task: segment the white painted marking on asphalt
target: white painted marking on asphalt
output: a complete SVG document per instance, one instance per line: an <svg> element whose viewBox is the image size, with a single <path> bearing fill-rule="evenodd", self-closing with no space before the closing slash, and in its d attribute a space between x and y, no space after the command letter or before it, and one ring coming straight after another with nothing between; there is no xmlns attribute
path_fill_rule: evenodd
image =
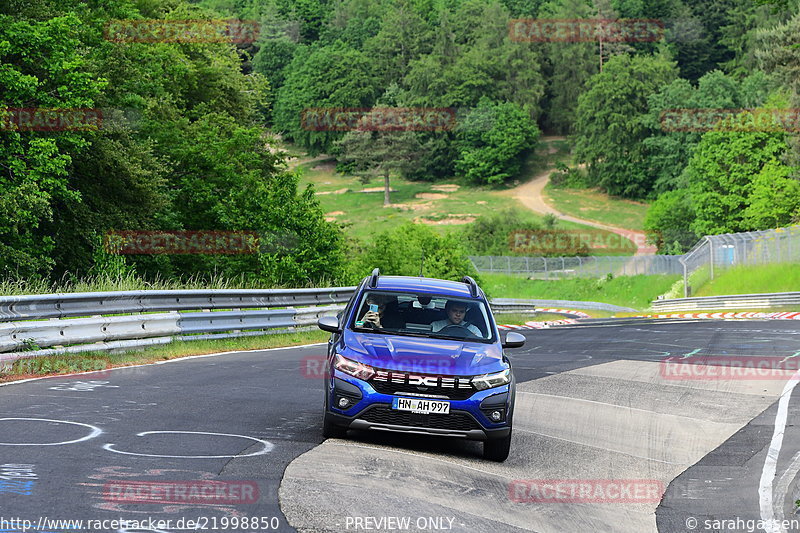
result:
<svg viewBox="0 0 800 533"><path fill-rule="evenodd" d="M82 426L93 430L90 434L79 439L69 441L65 441L53 443L8 443L0 442L0 446L54 446L78 443L92 439L103 433L101 429L95 426L87 424L64 420L59 420L36 418L11 417L9 418L0 418L0 422L8 420L39 421Z"/></svg>
<svg viewBox="0 0 800 533"><path fill-rule="evenodd" d="M783 505L792 482L800 470L800 451L794 455L789 466L779 480L775 490L776 496L774 499L773 507L777 520L781 521L785 519L784 509Z"/></svg>
<svg viewBox="0 0 800 533"><path fill-rule="evenodd" d="M797 386L800 375L800 369L791 376L786 384L781 395L775 420L774 431L765 461L759 485L759 501L761 517L764 521L764 528L767 533L784 533L784 528L774 522L773 495L773 482L776 475L777 463L782 445L788 413L788 405L793 389Z"/></svg>
<svg viewBox="0 0 800 533"><path fill-rule="evenodd" d="M145 454L133 452L128 452L114 449L114 444L108 443L102 447L108 451L120 454L146 457L167 458L217 459L220 458L239 458L263 455L271 451L275 447L272 443L267 441L248 436L235 434L204 432L184 431L149 431L136 434L139 436L143 436L155 434L185 434L204 435L233 437L251 440L259 443L263 445L263 449L253 453L242 455L200 455L196 456L180 455Z"/></svg>
<svg viewBox="0 0 800 533"><path fill-rule="evenodd" d="M57 385L49 388L50 390L69 391L92 391L96 388L102 387L111 388L120 388L116 385L109 385L107 381L77 381L73 382L70 382Z"/></svg>

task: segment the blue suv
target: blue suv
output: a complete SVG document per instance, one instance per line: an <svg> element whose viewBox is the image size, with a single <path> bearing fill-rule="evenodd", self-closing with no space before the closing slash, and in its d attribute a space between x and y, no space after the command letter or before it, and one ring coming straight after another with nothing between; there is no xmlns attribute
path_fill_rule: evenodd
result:
<svg viewBox="0 0 800 533"><path fill-rule="evenodd" d="M318 324L321 329L330 332L325 380L325 407L323 433L325 437L345 437L348 429L446 436L484 441L484 458L503 462L509 454L515 394L515 384L510 363L502 349L523 346L526 337L511 331L502 342L484 293L470 276L459 282L417 277L381 276L376 268L359 286L343 311L336 317L320 317Z"/></svg>

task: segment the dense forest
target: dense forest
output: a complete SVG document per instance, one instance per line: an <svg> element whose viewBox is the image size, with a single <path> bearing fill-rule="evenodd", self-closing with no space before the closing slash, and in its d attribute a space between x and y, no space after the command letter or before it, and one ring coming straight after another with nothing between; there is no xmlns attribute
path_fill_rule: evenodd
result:
<svg viewBox="0 0 800 533"><path fill-rule="evenodd" d="M460 269L455 239L404 226L371 248L355 250L340 227L326 221L311 188L299 190L297 174L289 170L277 136L313 154L326 153L337 157L342 172L367 164L351 153L360 141L351 133L304 128L300 116L309 108L445 108L455 110L459 126L442 131L415 131L371 140L390 161L385 168L408 179L432 181L456 177L474 185L499 186L516 178L542 133L569 135L575 163L567 180L623 197L653 201L646 222L662 252L682 253L703 234L772 228L800 221L800 145L796 141L798 125L750 128L735 114L707 128L665 128L664 114L677 109L728 109L749 113L800 108L800 11L797 1L709 0L259 0L7 0L0 5L0 100L2 108L93 108L123 110L136 120L109 121L108 127L85 131L0 131L0 263L5 277L55 277L130 272L143 277L238 276L268 284L347 283L362 273L361 261L392 255L389 243L414 243L447 268ZM103 236L110 230L253 230L264 239L257 254L113 256L104 251ZM509 21L522 18L563 19L656 19L664 30L660 38L628 42L532 42L511 38ZM107 24L114 20L216 20L231 18L258 22L258 38L236 42L120 42L107 38Z"/></svg>

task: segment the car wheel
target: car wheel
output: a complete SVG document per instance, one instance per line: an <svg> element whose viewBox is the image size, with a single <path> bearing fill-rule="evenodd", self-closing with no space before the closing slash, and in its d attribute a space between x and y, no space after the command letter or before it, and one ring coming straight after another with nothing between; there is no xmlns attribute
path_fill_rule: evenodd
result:
<svg viewBox="0 0 800 533"><path fill-rule="evenodd" d="M505 461L509 455L511 442L511 432L504 438L487 440L484 443L483 454L484 458L492 461L501 462Z"/></svg>
<svg viewBox="0 0 800 533"><path fill-rule="evenodd" d="M337 425L329 421L327 416L324 416L323 425L323 434L324 438L338 438L342 439L346 438L347 428Z"/></svg>

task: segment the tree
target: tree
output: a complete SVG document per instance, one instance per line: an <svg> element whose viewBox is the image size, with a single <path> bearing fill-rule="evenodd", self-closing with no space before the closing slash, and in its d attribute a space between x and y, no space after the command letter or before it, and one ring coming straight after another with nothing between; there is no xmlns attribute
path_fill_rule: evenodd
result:
<svg viewBox="0 0 800 533"><path fill-rule="evenodd" d="M576 111L579 95L584 91L587 80L599 70L596 52L597 43L589 42L558 42L545 45L548 67L546 101L544 113L546 126L564 134L572 132L576 118ZM591 6L584 0L558 0L542 5L539 15L542 18L578 19L591 18L592 14Z"/></svg>
<svg viewBox="0 0 800 533"><path fill-rule="evenodd" d="M283 132L287 137L314 154L329 151L335 141L342 137L343 133L332 126L303 123L304 110L318 110L323 119L333 110L345 108L360 108L371 107L377 96L377 84L372 72L371 62L365 54L340 42L329 45L299 48L289 66L285 83L278 93L274 110L274 123L277 130Z"/></svg>
<svg viewBox="0 0 800 533"><path fill-rule="evenodd" d="M362 277L376 267L380 268L381 274L413 276L419 275L421 270L424 276L453 280L460 280L466 275L471 275L480 283L479 277L472 263L468 258L460 239L452 234L441 236L427 226L409 222L395 228L378 234L372 242L367 245L360 259L358 276Z"/></svg>
<svg viewBox="0 0 800 533"><path fill-rule="evenodd" d="M133 3L128 0L109 0L88 5L80 0L43 0L34 4L16 1L0 5L0 98L7 107L102 108L104 121L98 130L49 132L9 131L0 136L0 214L0 266L6 276L71 275L132 272L147 278L224 276L262 283L301 285L335 279L344 272L344 240L339 229L326 221L311 189L298 193L298 175L284 171L283 156L263 127L263 110L269 106L269 90L264 76L247 72L238 47L231 43L113 42L103 38L103 27L109 19L213 20L220 15L181 0L151 0ZM114 230L183 230L253 230L261 236L262 249L257 253L240 255L128 256L109 259L98 247L103 235ZM124 111L129 120L108 120L108 110ZM259 7L244 0L241 9Z"/></svg>
<svg viewBox="0 0 800 533"><path fill-rule="evenodd" d="M383 85L387 86L393 83L399 83L408 72L409 63L422 55L430 52L432 36L431 29L427 23L413 8L410 2L402 1L390 7L383 17L380 29L377 34L366 41L364 45L364 51L374 61L377 74L383 81Z"/></svg>
<svg viewBox="0 0 800 533"><path fill-rule="evenodd" d="M763 166L761 170L754 178L752 182L752 191L748 198L748 203L744 213L744 221L751 230L757 230L777 228L800 222L800 181L791 175L797 170L775 160L771 160Z"/></svg>
<svg viewBox="0 0 800 533"><path fill-rule="evenodd" d="M339 151L338 160L345 163L352 163L353 173L368 181L373 177L381 176L384 181L384 206L390 205L390 174L406 175L413 169L415 161L420 155L422 148L415 134L410 131L370 131L371 125L380 124L384 113L380 110L375 110L363 116L359 124L359 128L346 134L337 144Z"/></svg>
<svg viewBox="0 0 800 533"><path fill-rule="evenodd" d="M697 146L686 170L688 184L696 215L690 229L699 235L746 231L752 228L748 220L747 208L754 192L754 178L762 172L766 164L781 157L786 150L785 133L778 131L736 131L733 119L720 123L718 130L705 133ZM778 177L784 175L784 169L772 167L767 176ZM751 211L749 218L761 218L756 212Z"/></svg>
<svg viewBox="0 0 800 533"><path fill-rule="evenodd" d="M470 108L476 106L482 97L486 96L496 101L509 101L527 107L533 119L539 115L539 101L544 93L544 80L540 72L541 56L535 43L512 42L508 30L507 22L509 18L507 10L498 1L466 0L452 13L445 11L441 15L431 53L410 62L408 72L401 85L408 93L407 101L410 105Z"/></svg>
<svg viewBox="0 0 800 533"><path fill-rule="evenodd" d="M653 131L646 121L647 97L675 78L676 71L675 64L662 56L639 56L617 55L608 60L602 72L595 75L587 83L587 90L578 99L575 152L577 161L587 163L590 180L611 194L634 198L647 196L653 186L653 180L647 171L643 142Z"/></svg>
<svg viewBox="0 0 800 533"><path fill-rule="evenodd" d="M510 102L500 104L495 103L484 97L459 126L457 133L457 144L459 156L455 164L456 172L467 179L477 183L497 184L517 175L520 170L524 154L535 146L539 133L536 123L531 120L528 110Z"/></svg>
<svg viewBox="0 0 800 533"><path fill-rule="evenodd" d="M688 80L677 79L648 97L648 113L645 119L645 124L653 133L643 141L647 160L648 173L654 178L653 184L654 192L659 193L687 185L682 183L680 177L688 162L694 148L702 136L702 131L670 131L668 123L662 124L662 113L680 111L689 118L694 113L712 109L731 109L761 106L766 96L767 80L763 73L757 71L740 82L716 69L700 78L696 89Z"/></svg>
<svg viewBox="0 0 800 533"><path fill-rule="evenodd" d="M782 85L787 88L791 96L789 104L793 107L800 106L800 49L797 45L797 36L800 32L800 13L797 13L789 20L770 29L762 29L754 32L753 38L754 44L754 54L757 65L766 72L773 72ZM790 143L791 149L788 157L790 164L796 166L800 165L800 141L796 138L791 138Z"/></svg>
<svg viewBox="0 0 800 533"><path fill-rule="evenodd" d="M72 204L80 202L80 194L69 187L69 171L73 158L89 147L85 132L63 131L53 134L25 130L23 118L14 119L11 112L0 112L0 123L5 130L0 137L0 216L0 267L5 276L29 277L47 275L54 264L51 257L54 246L53 238L43 231L43 225L52 218L55 201L60 201ZM17 20L7 15L0 15L0 101L9 108L93 108L98 96L106 84L106 80L96 78L89 72L86 58L80 53L79 20L73 16L60 16L41 22Z"/></svg>
<svg viewBox="0 0 800 533"><path fill-rule="evenodd" d="M648 209L644 223L644 228L648 236L648 241L658 246L659 253L678 254L684 253L692 247L699 237L691 228L695 215L688 189L678 189L661 193L657 199Z"/></svg>

